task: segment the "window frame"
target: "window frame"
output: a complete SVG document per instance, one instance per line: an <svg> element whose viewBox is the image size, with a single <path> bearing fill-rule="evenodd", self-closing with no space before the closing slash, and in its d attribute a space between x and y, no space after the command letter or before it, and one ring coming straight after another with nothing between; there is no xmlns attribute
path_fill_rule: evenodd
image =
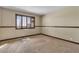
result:
<svg viewBox="0 0 79 59"><path fill-rule="evenodd" d="M25 15L15 14L15 25L16 29L33 29L35 28L35 17L33 16L29 16ZM31 23L29 28L27 28L27 24L25 28L23 28L22 24L23 22L22 23L22 18L23 16L26 17L26 25L27 23L27 17L33 18L34 20L34 21L30 20ZM21 16L21 28L18 28L17 25L17 16ZM31 25L33 21L34 26L32 28Z"/></svg>

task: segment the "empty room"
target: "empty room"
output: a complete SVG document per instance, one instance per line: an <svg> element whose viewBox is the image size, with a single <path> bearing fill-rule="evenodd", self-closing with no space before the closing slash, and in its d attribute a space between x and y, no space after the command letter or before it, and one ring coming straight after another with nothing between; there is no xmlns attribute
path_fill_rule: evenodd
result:
<svg viewBox="0 0 79 59"><path fill-rule="evenodd" d="M77 6L0 6L0 53L79 53L79 7Z"/></svg>

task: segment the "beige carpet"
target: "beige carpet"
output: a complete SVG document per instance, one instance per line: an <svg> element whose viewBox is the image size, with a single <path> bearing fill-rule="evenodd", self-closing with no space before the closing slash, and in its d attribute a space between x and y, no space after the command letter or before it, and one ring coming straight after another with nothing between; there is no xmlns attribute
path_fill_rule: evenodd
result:
<svg viewBox="0 0 79 59"><path fill-rule="evenodd" d="M36 35L38 36L34 36L22 38L9 40L1 42L0 43L0 52L5 53L72 53L73 51L73 53L77 52L78 54L79 50L79 45L77 44L72 43L61 40L59 40L55 38L50 37L42 35Z"/></svg>

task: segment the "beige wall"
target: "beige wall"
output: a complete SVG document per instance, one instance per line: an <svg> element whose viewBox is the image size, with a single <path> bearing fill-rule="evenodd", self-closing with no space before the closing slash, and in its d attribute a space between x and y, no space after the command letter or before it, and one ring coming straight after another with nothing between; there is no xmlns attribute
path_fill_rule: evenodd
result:
<svg viewBox="0 0 79 59"><path fill-rule="evenodd" d="M21 29L17 30L14 28L0 28L0 40L6 39L9 38L17 37L24 36L28 35L37 34L41 32L39 27L35 27L35 29ZM0 21L1 24L0 25L5 26L15 26L15 14L20 14L24 15L35 16L35 24L36 26L40 26L41 24L40 23L41 19L40 21L40 16L26 13L18 12L6 9L0 8L1 9L3 10L0 10L0 12L3 12L1 13L0 13L2 17L2 19L0 19L1 23Z"/></svg>
<svg viewBox="0 0 79 59"><path fill-rule="evenodd" d="M1 25L1 8L0 10L0 27ZM1 27L0 29L0 39L1 37Z"/></svg>
<svg viewBox="0 0 79 59"><path fill-rule="evenodd" d="M0 10L0 27L1 25L1 8Z"/></svg>
<svg viewBox="0 0 79 59"><path fill-rule="evenodd" d="M45 26L79 26L79 7L67 7L63 8L59 10L57 10L42 17L42 20L40 16L26 13L18 12L13 11L11 10L0 8L0 26L15 26L15 14L20 14L34 16L36 17L35 21L35 25L38 26L42 26L40 25ZM23 29L17 30L14 28L0 28L0 40L6 39L9 38L18 37L28 35L40 33L42 33L54 36L68 40L75 41L75 42L79 42L79 28L53 28L49 27L51 28L47 27L45 27L39 28L41 27L37 27L34 29ZM42 25L41 23L42 21Z"/></svg>
<svg viewBox="0 0 79 59"><path fill-rule="evenodd" d="M79 26L79 7L65 7L59 10L57 10L44 16L43 17L42 22L42 26ZM79 42L79 28L59 28L49 27L51 28L47 27L43 27L42 29L42 33L46 34L57 37L62 38L67 40L76 41L74 42Z"/></svg>

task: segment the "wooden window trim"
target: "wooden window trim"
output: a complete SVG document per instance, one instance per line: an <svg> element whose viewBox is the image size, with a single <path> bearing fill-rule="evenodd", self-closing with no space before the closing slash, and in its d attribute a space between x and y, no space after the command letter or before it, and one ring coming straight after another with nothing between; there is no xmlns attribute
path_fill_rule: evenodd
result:
<svg viewBox="0 0 79 59"><path fill-rule="evenodd" d="M34 29L35 28L35 17L33 16L29 16L25 15L15 14L15 25L16 29L28 29ZM34 21L30 20L31 22L30 26L31 27L27 28L27 25L26 27L26 28L23 28L22 24L23 22L22 21L22 17L25 16L26 18L26 24L27 24L27 17L28 17L34 18ZM17 16L21 16L21 28L17 28ZM34 25L32 28L31 25L33 21Z"/></svg>

